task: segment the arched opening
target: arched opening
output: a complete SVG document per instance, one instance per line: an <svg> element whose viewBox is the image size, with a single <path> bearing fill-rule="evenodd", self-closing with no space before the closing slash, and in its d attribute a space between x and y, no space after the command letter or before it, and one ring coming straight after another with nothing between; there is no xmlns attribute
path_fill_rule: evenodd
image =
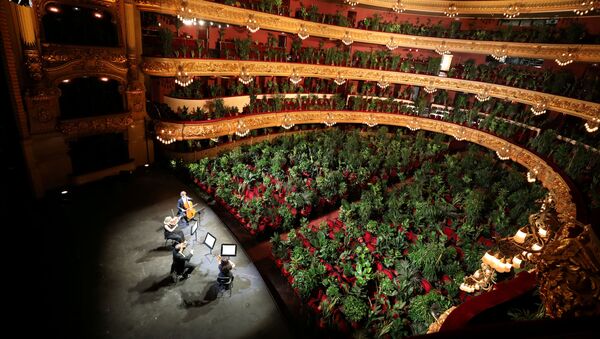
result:
<svg viewBox="0 0 600 339"><path fill-rule="evenodd" d="M59 86L61 93L59 101L62 119L69 119L82 118L120 113L124 112L123 96L119 89L120 84L118 81L104 77L80 77L82 78L64 79Z"/></svg>
<svg viewBox="0 0 600 339"><path fill-rule="evenodd" d="M71 160L74 175L79 175L96 171L125 163L129 160L128 145L124 133L108 133L81 137L69 143L70 149L69 153Z"/></svg>
<svg viewBox="0 0 600 339"><path fill-rule="evenodd" d="M75 6L63 4L49 4L46 8L46 13L42 19L43 33L43 38L45 42L58 44L96 46L117 47L119 43L117 26L111 13L105 10L95 8Z"/></svg>

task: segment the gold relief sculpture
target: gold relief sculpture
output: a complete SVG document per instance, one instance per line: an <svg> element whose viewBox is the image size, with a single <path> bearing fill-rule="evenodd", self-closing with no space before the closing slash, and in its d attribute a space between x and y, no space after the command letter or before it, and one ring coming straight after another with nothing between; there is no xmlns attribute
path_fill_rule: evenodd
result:
<svg viewBox="0 0 600 339"><path fill-rule="evenodd" d="M29 118L29 127L30 133L35 134L50 132L54 131L56 126L56 120L60 113L58 99L60 95L60 90L55 87L48 88L44 87L39 87L34 90L27 91L25 97L25 101Z"/></svg>
<svg viewBox="0 0 600 339"><path fill-rule="evenodd" d="M524 43L512 42L508 45L504 42L464 40L393 34L385 32L370 31L318 23L234 7L201 0L189 0L188 7L196 16L209 20L245 27L247 19L251 13L258 25L263 28L292 34L296 34L301 24L312 33L310 35L334 39L339 39L347 34L351 36L353 41L382 45L387 45L392 37L396 45L404 47L421 48L433 50L444 41L447 48L454 52L464 52L491 55L501 47L507 56L552 59L557 58L572 46L568 44ZM159 1L145 0L134 0L141 10L156 12L175 15L180 2L176 0L163 0ZM582 45L577 54L577 61L594 62L600 61L600 45ZM500 13L506 9L504 7Z"/></svg>
<svg viewBox="0 0 600 339"><path fill-rule="evenodd" d="M529 170L535 169L544 175L539 175L539 181L556 197L560 197L556 201L556 210L561 221L572 220L576 215L576 208L567 182L548 164L544 160L528 150L501 138L482 131L448 122L414 116L390 113L370 112L372 119L381 125L388 125L401 126L421 129L453 136L460 135L466 140L475 143L492 150L510 149L510 159L522 165ZM298 111L300 112L268 113L240 116L233 119L223 119L189 123L158 122L154 131L162 138L168 137L177 140L192 140L213 138L232 134L236 132L236 122L241 121L247 130L281 126L282 117L287 116L290 122L297 124L322 124L324 117L329 115L337 123L350 123L363 124L366 116L364 112L346 111Z"/></svg>
<svg viewBox="0 0 600 339"><path fill-rule="evenodd" d="M27 69L28 74L32 80L36 81L40 81L43 76L42 61L39 54L39 50L24 49L25 65Z"/></svg>
<svg viewBox="0 0 600 339"><path fill-rule="evenodd" d="M390 83L407 84L419 86L432 86L439 89L453 90L475 94L486 92L489 96L518 102L533 105L540 102L545 102L548 109L579 117L586 120L600 119L600 104L544 93L506 86L452 78L447 78L418 74L321 65L251 61L157 58L146 58L141 66L142 71L149 75L158 76L175 76L178 64L182 64L191 76L237 76L242 72L242 67L253 76L288 76L294 71L305 77L338 78L373 81L380 81L382 76Z"/></svg>
<svg viewBox="0 0 600 339"><path fill-rule="evenodd" d="M537 270L537 275L540 286L540 293L548 315L553 318L566 318L588 316L598 316L600 312L600 243L590 226L573 220L564 224L553 241L546 245L540 256L534 260Z"/></svg>
<svg viewBox="0 0 600 339"><path fill-rule="evenodd" d="M58 129L67 137L75 137L85 135L101 133L110 131L113 132L126 130L134 121L131 114L119 114L117 115L106 116L78 119L64 120L59 123Z"/></svg>

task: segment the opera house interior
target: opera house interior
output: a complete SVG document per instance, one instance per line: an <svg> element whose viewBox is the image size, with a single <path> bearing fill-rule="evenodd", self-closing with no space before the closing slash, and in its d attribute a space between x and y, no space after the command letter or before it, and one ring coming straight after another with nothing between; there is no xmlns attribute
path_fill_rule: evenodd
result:
<svg viewBox="0 0 600 339"><path fill-rule="evenodd" d="M490 336L518 338L594 338L600 307L600 0L487 0L483 1L357 0L1 0L0 7L2 98L1 140L3 208L16 218L4 227L26 227L42 271L35 272L43 324L37 330L62 337L145 338L456 338Z"/></svg>

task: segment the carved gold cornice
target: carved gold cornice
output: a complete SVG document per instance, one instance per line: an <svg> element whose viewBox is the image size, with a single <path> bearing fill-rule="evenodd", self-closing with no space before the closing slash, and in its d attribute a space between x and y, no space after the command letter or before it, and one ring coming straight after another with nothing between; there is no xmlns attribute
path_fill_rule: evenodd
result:
<svg viewBox="0 0 600 339"><path fill-rule="evenodd" d="M57 85L62 80L76 77L87 76L103 76L115 79L124 84L127 82L127 74L128 70L127 59L123 52L123 48L108 48L69 46L60 46L51 45L44 46L42 58L44 65L44 69L51 83Z"/></svg>
<svg viewBox="0 0 600 339"><path fill-rule="evenodd" d="M127 113L125 114L120 114L105 116L94 117L78 119L64 120L59 123L58 128L66 137L76 137L84 135L96 134L106 132L112 132L125 130L134 122L132 115Z"/></svg>
<svg viewBox="0 0 600 339"><path fill-rule="evenodd" d="M250 130L281 126L285 116L286 123L303 124L321 124L327 119L331 119L337 123L347 123L362 124L368 116L379 124L417 128L425 130L454 136L459 135L468 141L502 153L531 171L535 170L538 174L537 179L556 197L560 197L556 203L556 210L562 220L569 220L576 217L576 207L574 203L566 180L541 158L528 150L501 138L482 131L448 122L432 119L413 116L389 113L372 113L349 111L300 111L296 112L274 113L247 115L236 118L223 119L194 123L183 123L158 122L155 128L157 135L168 139L187 140L205 139L235 134L240 123Z"/></svg>
<svg viewBox="0 0 600 339"><path fill-rule="evenodd" d="M386 45L392 36L398 46L429 49L433 50L444 43L451 52L460 52L492 55L497 49L504 49L507 56L552 59L559 57L563 52L573 49L574 45L561 44L501 42L450 39L387 33L322 24L276 15L243 9L200 0L190 0L188 7L198 18L236 25L245 26L250 14L255 19L258 26L265 29L296 34L303 24L309 35L334 39L341 39L346 33L350 34L354 41L382 45ZM175 15L180 2L176 0L135 0L141 10L156 12ZM600 45L577 45L575 52L576 61L595 62L600 61Z"/></svg>
<svg viewBox="0 0 600 339"><path fill-rule="evenodd" d="M240 74L242 67L252 76L290 76L295 69L301 76L309 77L334 78L341 76L347 79L374 81L379 81L383 76L386 81L393 83L432 87L476 94L486 91L491 96L532 105L538 103L545 103L548 109L579 117L588 120L596 118L600 119L600 104L565 97L512 87L466 80L417 74L323 65L250 61L191 59L146 58L141 67L146 74L157 76L175 76L178 65L183 64L184 68L190 75L199 76L235 76Z"/></svg>
<svg viewBox="0 0 600 339"><path fill-rule="evenodd" d="M457 8L460 15L486 15L497 14L502 15L509 6L518 3L521 15L540 13L549 13L568 12L568 14L573 15L573 10L582 2L579 0L550 0L546 1L542 0L502 1L491 0L485 1L440 1L418 0L402 0L405 9L409 11L435 13L443 13L450 5L454 4ZM391 8L398 2L395 0L359 0L360 5L387 8Z"/></svg>

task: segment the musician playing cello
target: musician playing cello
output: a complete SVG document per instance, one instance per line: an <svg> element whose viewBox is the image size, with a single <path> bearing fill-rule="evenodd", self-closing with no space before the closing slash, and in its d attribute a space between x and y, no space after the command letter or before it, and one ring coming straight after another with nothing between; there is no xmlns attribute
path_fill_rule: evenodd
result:
<svg viewBox="0 0 600 339"><path fill-rule="evenodd" d="M178 211L177 215L181 217L185 220L186 224L195 217L196 211L192 202L185 191L181 191L179 200L177 205Z"/></svg>

